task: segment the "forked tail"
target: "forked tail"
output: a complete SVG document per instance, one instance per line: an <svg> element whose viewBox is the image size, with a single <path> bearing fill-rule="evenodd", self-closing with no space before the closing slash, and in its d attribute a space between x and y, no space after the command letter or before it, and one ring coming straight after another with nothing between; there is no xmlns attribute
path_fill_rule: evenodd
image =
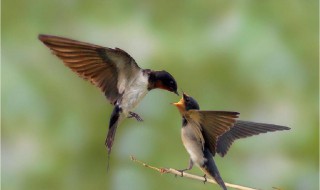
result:
<svg viewBox="0 0 320 190"><path fill-rule="evenodd" d="M109 164L110 156L113 144L115 137L116 131L118 124L121 119L120 116L121 108L118 107L120 106L115 106L115 107L111 115L111 117L109 123L109 128L107 136L105 142L106 147L107 147L108 152L107 167L107 171L109 168Z"/></svg>
<svg viewBox="0 0 320 190"><path fill-rule="evenodd" d="M201 168L205 173L210 175L220 186L223 190L227 190L227 189L223 180L221 177L217 167L214 161L212 154L210 153L208 149L207 148L204 152L204 155L207 160L202 168Z"/></svg>

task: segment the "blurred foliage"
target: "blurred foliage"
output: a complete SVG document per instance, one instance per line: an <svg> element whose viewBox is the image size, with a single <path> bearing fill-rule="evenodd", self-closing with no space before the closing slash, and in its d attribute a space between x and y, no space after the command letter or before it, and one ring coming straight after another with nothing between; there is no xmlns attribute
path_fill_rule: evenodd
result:
<svg viewBox="0 0 320 190"><path fill-rule="evenodd" d="M181 119L177 110L168 103L179 100L177 96L157 89L149 93L136 110L145 120L141 123L128 119L119 127L111 160L110 172L106 172L107 157L104 141L111 108L99 90L79 78L62 64L37 38L38 33L58 35L110 47L119 47L130 53L142 68L165 69L174 75L181 89L197 99L202 109L229 110L240 111L242 119L290 126L293 130L268 134L237 141L225 158L215 157L224 181L264 189L275 187L283 189L318 189L319 161L318 62L318 1L313 0L269 1L141 1L121 0L117 1L89 0L78 1L74 0L35 1L2 0L2 6L2 146L2 187L9 190L22 189L30 190L45 189L202 189L220 189L216 186L184 179L161 175L132 163L128 156L132 154L144 161L157 166L183 168L187 166L189 158L181 143L180 136ZM196 168L191 172L201 174L200 170Z"/></svg>

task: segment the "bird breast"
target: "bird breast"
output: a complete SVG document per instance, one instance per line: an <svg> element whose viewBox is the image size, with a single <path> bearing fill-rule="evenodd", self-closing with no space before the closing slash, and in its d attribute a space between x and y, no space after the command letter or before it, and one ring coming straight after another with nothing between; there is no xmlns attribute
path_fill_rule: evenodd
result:
<svg viewBox="0 0 320 190"><path fill-rule="evenodd" d="M191 159L196 165L201 166L205 163L206 159L205 159L203 151L203 147L200 139L197 139L197 138L190 124L185 125L187 126L182 127L181 132L181 136L183 144L189 154Z"/></svg>
<svg viewBox="0 0 320 190"><path fill-rule="evenodd" d="M127 116L128 116L129 111L132 111L138 104L148 92L148 77L146 76L141 72L135 79L132 83L128 85L128 86L124 92L120 105L124 114Z"/></svg>

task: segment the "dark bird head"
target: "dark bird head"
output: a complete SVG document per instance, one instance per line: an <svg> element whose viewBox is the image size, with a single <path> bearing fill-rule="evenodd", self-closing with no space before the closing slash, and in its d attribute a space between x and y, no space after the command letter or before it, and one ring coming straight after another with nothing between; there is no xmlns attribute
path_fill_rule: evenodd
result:
<svg viewBox="0 0 320 190"><path fill-rule="evenodd" d="M196 109L194 110L198 110L200 109L199 105L196 100L192 97L188 95L185 93L183 93L183 95L179 102L175 103L172 104L174 105L178 108L181 113L183 113L189 110Z"/></svg>
<svg viewBox="0 0 320 190"><path fill-rule="evenodd" d="M158 88L170 91L170 92L174 92L175 94L179 95L177 91L177 84L174 78L171 74L166 71L162 70L164 71L152 71L149 78L150 88L148 89L153 89Z"/></svg>

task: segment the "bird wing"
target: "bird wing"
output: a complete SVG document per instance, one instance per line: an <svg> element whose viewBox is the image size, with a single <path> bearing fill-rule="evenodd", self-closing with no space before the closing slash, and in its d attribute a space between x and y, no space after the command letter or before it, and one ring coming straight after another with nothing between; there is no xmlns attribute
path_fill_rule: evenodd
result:
<svg viewBox="0 0 320 190"><path fill-rule="evenodd" d="M237 139L249 137L255 135L259 135L257 134L283 130L289 130L290 128L288 127L270 124L259 123L246 121L238 120L237 120L234 126L227 132L222 135L218 138L217 147L217 153L223 157L227 152L234 141Z"/></svg>
<svg viewBox="0 0 320 190"><path fill-rule="evenodd" d="M119 48L113 49L96 45L60 37L47 35L39 35L39 39L48 47L52 50L53 54L59 57L64 63L68 67L84 79L89 81L103 91L110 103L114 104L116 100L120 98L127 86L129 86L131 81L137 76L136 74L141 70L133 58L129 54Z"/></svg>
<svg viewBox="0 0 320 190"><path fill-rule="evenodd" d="M208 147L213 156L214 155L215 155L217 144L217 142L218 138L233 127L237 117L238 117L239 112L215 111L205 111L193 110L189 110L189 117L199 125L196 126L198 126L201 132L201 136L203 136L205 146Z"/></svg>

